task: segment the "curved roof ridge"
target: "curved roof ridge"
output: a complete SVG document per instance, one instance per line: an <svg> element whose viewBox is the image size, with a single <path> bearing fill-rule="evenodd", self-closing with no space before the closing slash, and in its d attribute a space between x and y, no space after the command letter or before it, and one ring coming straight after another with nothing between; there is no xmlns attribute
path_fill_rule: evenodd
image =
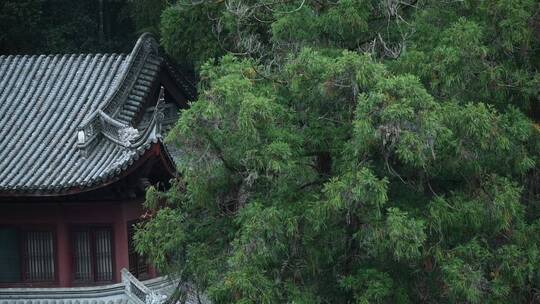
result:
<svg viewBox="0 0 540 304"><path fill-rule="evenodd" d="M159 54L157 41L154 35L150 33L146 32L140 36L135 45L131 53L127 63L126 70L122 78L118 83L117 89L109 99L103 106L103 111L110 116L114 116L115 113L109 112L119 110L113 106L119 106L113 103L118 95L116 94L127 93L121 91L122 87L128 85L126 82L129 76L132 76L133 68L139 68L139 70L143 68L147 56L153 53L153 54L157 55ZM141 61L139 66L134 66L140 58L141 60L140 56L144 56ZM133 86L134 81L133 80L129 87Z"/></svg>
<svg viewBox="0 0 540 304"><path fill-rule="evenodd" d="M143 67L147 58L151 54L158 55L158 45L154 35L150 33L142 33L130 54L122 75L106 102L83 121L78 128L79 132L83 132L84 140L78 144L78 148L86 148L90 146L94 140L96 140L104 128L103 121L115 120L116 116L129 93L135 83L137 75Z"/></svg>

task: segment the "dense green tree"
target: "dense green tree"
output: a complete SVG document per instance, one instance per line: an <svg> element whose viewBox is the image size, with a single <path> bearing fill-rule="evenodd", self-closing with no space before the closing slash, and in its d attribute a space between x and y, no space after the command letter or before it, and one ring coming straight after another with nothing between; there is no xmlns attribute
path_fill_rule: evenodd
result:
<svg viewBox="0 0 540 304"><path fill-rule="evenodd" d="M133 20L138 33L150 32L157 35L159 32L160 17L162 12L165 8L171 1L167 0L128 0L128 5L130 16Z"/></svg>
<svg viewBox="0 0 540 304"><path fill-rule="evenodd" d="M535 303L540 301L540 166L539 90L540 86L540 5L533 0L395 1L344 0L338 1L287 1L235 0L194 2L182 0L168 6L161 15L161 41L166 51L179 61L191 63L200 74L200 96L182 116L167 140L184 151L177 163L182 176L165 192L149 189L146 205L154 214L137 232L137 246L163 271L180 275L219 303Z"/></svg>

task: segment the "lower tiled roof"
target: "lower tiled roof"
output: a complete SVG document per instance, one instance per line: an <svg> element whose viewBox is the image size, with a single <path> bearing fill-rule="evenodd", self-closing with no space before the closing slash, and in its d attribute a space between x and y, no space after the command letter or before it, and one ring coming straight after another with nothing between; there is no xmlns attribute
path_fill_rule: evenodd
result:
<svg viewBox="0 0 540 304"><path fill-rule="evenodd" d="M180 280L167 277L160 277L141 282L136 279L124 269L122 272L122 282L108 285L86 287L52 288L0 288L0 304L157 304L162 303L175 292ZM199 292L190 284L185 283L180 286L180 292L185 295L185 304L211 304L207 297ZM141 290L141 294L145 296L150 295L144 302L137 298L132 291L132 285Z"/></svg>

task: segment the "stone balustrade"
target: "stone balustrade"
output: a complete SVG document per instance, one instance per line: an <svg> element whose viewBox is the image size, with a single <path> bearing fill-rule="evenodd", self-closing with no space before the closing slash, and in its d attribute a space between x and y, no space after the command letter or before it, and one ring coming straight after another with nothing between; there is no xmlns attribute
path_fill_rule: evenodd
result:
<svg viewBox="0 0 540 304"><path fill-rule="evenodd" d="M86 287L52 288L0 288L0 304L161 304L174 291L178 284L177 280L170 279L166 277L161 277L142 282L138 280L124 268L122 271L122 283L99 286ZM191 298L196 300L187 302L195 304L209 302L197 300L199 297L188 296L187 299Z"/></svg>

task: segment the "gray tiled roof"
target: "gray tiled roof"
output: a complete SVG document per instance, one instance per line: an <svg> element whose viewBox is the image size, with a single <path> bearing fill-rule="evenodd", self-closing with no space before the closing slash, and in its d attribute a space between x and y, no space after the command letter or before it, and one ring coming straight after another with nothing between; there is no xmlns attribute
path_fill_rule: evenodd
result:
<svg viewBox="0 0 540 304"><path fill-rule="evenodd" d="M155 121L146 124L144 128L133 126L136 115L143 109L143 103L156 83L163 60L159 55L155 39L147 34L143 34L129 55L117 54L94 54L22 56L0 56L0 193L54 193L98 185L111 179L127 168L154 144L160 140L159 129ZM133 131L132 127L138 130L129 142L122 138L121 131Z"/></svg>

